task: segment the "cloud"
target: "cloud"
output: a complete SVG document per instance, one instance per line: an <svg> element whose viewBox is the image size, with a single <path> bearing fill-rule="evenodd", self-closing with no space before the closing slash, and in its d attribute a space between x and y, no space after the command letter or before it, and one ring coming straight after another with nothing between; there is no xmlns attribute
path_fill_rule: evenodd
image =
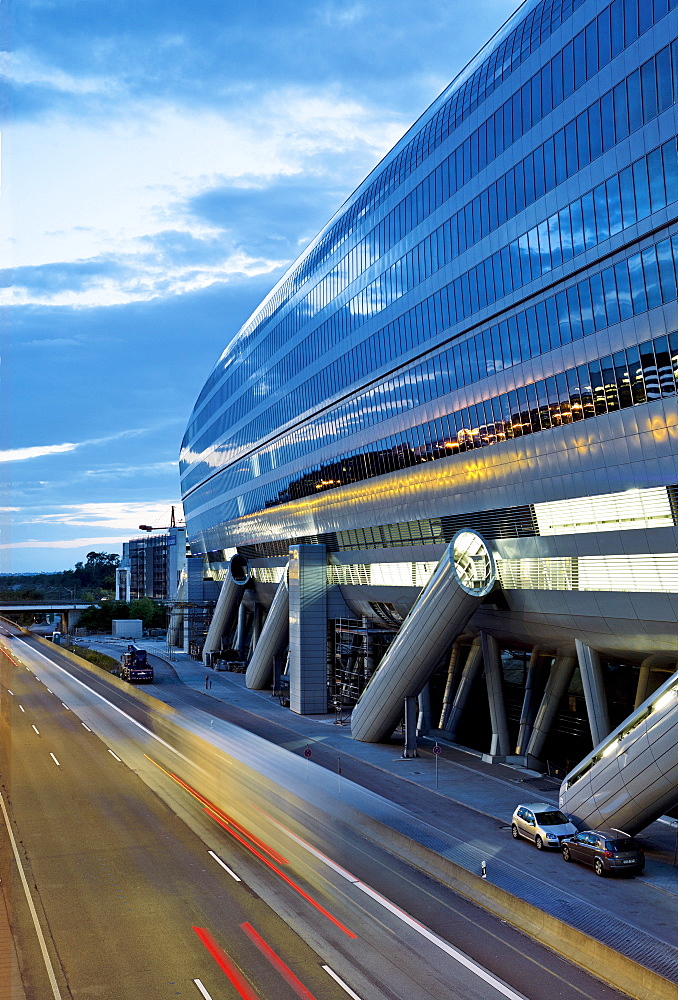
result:
<svg viewBox="0 0 678 1000"><path fill-rule="evenodd" d="M89 439L77 443L71 442L54 445L31 446L0 450L0 463L22 461L54 454L71 452L86 446L105 444L122 438L133 437L146 433L151 428L131 428L102 437Z"/></svg>
<svg viewBox="0 0 678 1000"><path fill-rule="evenodd" d="M36 458L58 453L71 452L81 446L76 443L66 443L58 445L50 445L26 447L13 449L0 450L0 463L20 461Z"/></svg>
<svg viewBox="0 0 678 1000"><path fill-rule="evenodd" d="M28 341L22 346L27 347L37 347L41 348L64 347L80 347L83 341L73 338L44 338Z"/></svg>
<svg viewBox="0 0 678 1000"><path fill-rule="evenodd" d="M9 543L0 544L0 550L31 549L68 549L86 546L96 549L104 545L113 545L120 546L126 538L111 536L92 537L67 539L55 539L49 540L31 539Z"/></svg>
<svg viewBox="0 0 678 1000"><path fill-rule="evenodd" d="M337 203L400 135L404 126L395 116L345 96L336 88L272 88L219 111L154 100L124 103L123 110L92 118L60 111L38 122L26 120L15 122L7 175L11 194L13 235L6 248L5 267L13 267L15 288L3 300L12 305L45 304L68 306L110 305L186 293L234 278L274 272L290 260L257 245L248 247L243 225L236 235L223 218L213 221L194 212L197 197L232 186L262 192L287 178L303 176L309 193L316 185L326 193L329 177L338 190Z"/></svg>
<svg viewBox="0 0 678 1000"><path fill-rule="evenodd" d="M197 251L192 262L173 261L161 239L157 247L153 238L144 238L139 244L139 251L114 261L104 258L87 262L87 279L83 279L81 262L15 270L15 286L0 293L0 306L43 305L54 307L108 307L148 301L161 297L181 295L202 290L213 285L268 274L282 268L288 261L281 259L256 258L240 251L232 253L212 264L200 260L209 244L202 245L203 254ZM49 277L50 273L58 272L60 288Z"/></svg>
<svg viewBox="0 0 678 1000"><path fill-rule="evenodd" d="M361 3L336 3L327 3L321 10L321 15L328 25L332 27L337 26L341 28L350 27L354 25L359 21L364 20L367 14L367 9L365 4Z"/></svg>
<svg viewBox="0 0 678 1000"><path fill-rule="evenodd" d="M101 481L106 479L117 480L124 478L154 475L159 472L174 471L178 473L178 464L176 460L168 461L149 462L141 465L114 465L93 469L86 469L81 476Z"/></svg>
<svg viewBox="0 0 678 1000"><path fill-rule="evenodd" d="M125 539L131 534L137 534L139 522L161 527L167 526L170 515L170 509L173 505L178 519L182 517L182 508L180 502L175 500L162 501L118 502L104 502L60 505L52 513L28 513L20 523L101 527L120 530L126 532Z"/></svg>
<svg viewBox="0 0 678 1000"><path fill-rule="evenodd" d="M98 93L110 94L112 89L117 89L114 81L111 77L80 76L74 75L56 67L47 65L35 54L27 50L11 52L0 52L0 76L4 77L19 86L35 86L77 95L88 95Z"/></svg>

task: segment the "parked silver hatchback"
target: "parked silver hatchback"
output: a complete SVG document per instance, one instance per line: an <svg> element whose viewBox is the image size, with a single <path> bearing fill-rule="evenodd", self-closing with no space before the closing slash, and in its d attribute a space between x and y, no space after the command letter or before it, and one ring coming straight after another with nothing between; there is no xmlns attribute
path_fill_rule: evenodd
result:
<svg viewBox="0 0 678 1000"><path fill-rule="evenodd" d="M530 804L521 804L515 810L512 818L511 831L514 839L524 838L533 841L538 850L542 850L547 847L558 848L562 839L576 835L577 829L563 813L548 803L539 802Z"/></svg>

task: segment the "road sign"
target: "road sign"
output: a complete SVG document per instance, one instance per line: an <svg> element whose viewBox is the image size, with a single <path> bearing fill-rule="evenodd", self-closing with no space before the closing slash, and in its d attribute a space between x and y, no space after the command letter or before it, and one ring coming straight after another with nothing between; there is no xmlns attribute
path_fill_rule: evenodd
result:
<svg viewBox="0 0 678 1000"><path fill-rule="evenodd" d="M312 756L312 752L310 747L307 746L304 750L304 756L308 759Z"/></svg>
<svg viewBox="0 0 678 1000"><path fill-rule="evenodd" d="M433 753L437 755L441 753L441 748L440 746L436 744L433 749Z"/></svg>

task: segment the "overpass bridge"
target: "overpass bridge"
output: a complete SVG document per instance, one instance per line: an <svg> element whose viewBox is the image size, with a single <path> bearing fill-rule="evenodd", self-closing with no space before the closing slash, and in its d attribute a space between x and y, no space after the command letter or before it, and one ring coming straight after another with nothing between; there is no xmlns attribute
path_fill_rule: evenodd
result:
<svg viewBox="0 0 678 1000"><path fill-rule="evenodd" d="M76 627L82 611L91 606L91 602L78 602L63 600L42 599L33 601L28 600L10 601L0 601L0 614L13 621L12 615L19 612L32 612L38 614L56 614L60 616L61 622L61 632L70 633Z"/></svg>

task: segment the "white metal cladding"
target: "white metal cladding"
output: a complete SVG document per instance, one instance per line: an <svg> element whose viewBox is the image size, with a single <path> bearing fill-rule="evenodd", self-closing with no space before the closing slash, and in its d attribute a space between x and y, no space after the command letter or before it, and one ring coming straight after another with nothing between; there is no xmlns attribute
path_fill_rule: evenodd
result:
<svg viewBox="0 0 678 1000"><path fill-rule="evenodd" d="M285 574L285 567L272 566L270 567L253 567L251 573L254 580L259 583L273 583L278 584Z"/></svg>
<svg viewBox="0 0 678 1000"><path fill-rule="evenodd" d="M495 557L497 573L504 589L536 590L601 591L636 593L678 593L678 553L656 553L625 555L545 557L514 559ZM423 588L434 574L435 563L397 563L328 564L328 584L411 587Z"/></svg>
<svg viewBox="0 0 678 1000"><path fill-rule="evenodd" d="M246 561L241 556L234 556L230 561L227 573L218 596L217 602L203 647L203 662L207 662L208 655L220 649L221 640L222 636L229 626L239 605L250 577Z"/></svg>
<svg viewBox="0 0 678 1000"><path fill-rule="evenodd" d="M555 558L496 559L498 575L504 589L602 591L632 593L678 593L678 553L656 553L652 554L559 557Z"/></svg>
<svg viewBox="0 0 678 1000"><path fill-rule="evenodd" d="M623 492L576 498L535 504L534 509L540 536L552 535L671 526L673 522L671 505L667 489L663 486L649 489L630 489Z"/></svg>
<svg viewBox="0 0 678 1000"><path fill-rule="evenodd" d="M263 689L268 683L271 676L274 656L280 653L286 643L288 634L289 596L286 573L284 571L246 671L246 686L251 689Z"/></svg>
<svg viewBox="0 0 678 1000"><path fill-rule="evenodd" d="M583 826L617 828L631 834L635 834L678 803L678 672L676 672L648 699L565 778L560 790L560 807Z"/></svg>
<svg viewBox="0 0 678 1000"><path fill-rule="evenodd" d="M602 557L579 557L578 561L579 590L586 591L603 590L629 592L663 592L674 593L678 592L678 553L657 553L655 554L626 556L622 555L613 555Z"/></svg>
<svg viewBox="0 0 678 1000"><path fill-rule="evenodd" d="M460 531L449 544L433 575L415 604L364 691L352 714L352 734L355 739L366 742L380 742L391 733L402 713L405 698L418 693L436 666L439 659L465 627L479 602L493 588L495 576L492 558L482 539L475 533ZM455 543L460 536L473 536L482 546L487 562L487 570L477 575L486 584L475 589L464 579L467 567L462 563L458 572L455 562Z"/></svg>
<svg viewBox="0 0 678 1000"><path fill-rule="evenodd" d="M333 564L328 565L328 584L415 587L423 588L427 584L434 572L437 564L432 563L401 562L403 563L377 563L337 565Z"/></svg>
<svg viewBox="0 0 678 1000"><path fill-rule="evenodd" d="M577 589L575 580L573 576L576 564L576 558L570 557L554 558L496 559L498 575L504 589L551 590L573 590Z"/></svg>

